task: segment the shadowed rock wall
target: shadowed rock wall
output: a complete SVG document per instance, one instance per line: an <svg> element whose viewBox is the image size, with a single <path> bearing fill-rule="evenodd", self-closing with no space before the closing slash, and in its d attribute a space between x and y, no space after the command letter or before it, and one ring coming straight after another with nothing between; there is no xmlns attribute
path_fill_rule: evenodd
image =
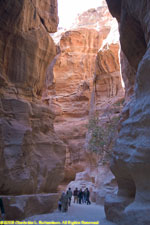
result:
<svg viewBox="0 0 150 225"><path fill-rule="evenodd" d="M12 3L10 0L6 1L5 0L0 2L1 6L0 11L1 20L0 27L1 32L0 35L0 50L1 48L0 57L0 65L1 79L13 83L19 89L25 90L26 95L31 93L39 95L41 92L44 85L45 79L45 75L48 64L50 63L56 53L56 49L54 44L51 38L49 37L48 32L52 32L56 31L57 27L57 14L55 14L55 20L51 19L51 15L47 11L47 7L52 7L49 1L45 1L45 9L42 1L37 1L36 5L30 0L20 2L16 0ZM49 19L49 26L46 26L46 22L43 21ZM46 14L46 18L44 18L44 13Z"/></svg>
<svg viewBox="0 0 150 225"><path fill-rule="evenodd" d="M105 208L107 218L120 224L132 224L133 222L137 224L144 225L149 224L150 218L149 214L150 206L150 176L149 172L150 168L149 160L150 156L150 144L149 140L150 120L149 114L150 106L149 88L150 52L149 46L150 40L150 18L149 14L150 8L150 2L146 0L139 1L131 0L113 1L107 0L109 8L113 16L117 17L119 24L120 37L121 47L126 59L122 61L127 63L128 69L123 70L124 72L123 76L127 79L128 88L132 88L134 84L134 93L130 98L130 100L123 110L124 116L124 121L115 147L111 169L117 179L118 187L118 196L110 196L106 199Z"/></svg>
<svg viewBox="0 0 150 225"><path fill-rule="evenodd" d="M41 99L42 92L45 87L45 78L47 68L56 54L56 48L54 43L48 32L56 32L58 20L57 13L57 1L39 1L25 0L21 1L17 0L4 0L0 2L0 93L0 181L0 195L17 195L56 192L58 186L63 177L63 170L65 158L65 145L59 140L54 131L53 125L54 115L49 104L43 103ZM14 218L18 217L19 213L14 214ZM25 210L23 215L26 215Z"/></svg>
<svg viewBox="0 0 150 225"><path fill-rule="evenodd" d="M120 117L120 113L122 109L122 103L124 99L124 90L122 86L120 69L119 54L120 50L118 30L117 22L114 20L112 24L111 29L108 35L104 40L102 45L97 54L95 65L95 70L93 82L93 86L90 105L89 122L90 127L86 135L85 147L90 156L90 160L89 167L84 173L80 173L77 178L88 177L95 179L89 179L89 183L85 181L84 187L88 186L92 192L91 199L98 204L104 204L104 200L107 193L116 193L116 181L114 176L111 172L109 168L109 154L111 154L114 141L117 135L116 129L110 131L112 125L113 127L113 120L116 120L115 128L116 127ZM98 140L98 134L104 138ZM93 120L97 120L96 124L93 124ZM104 136L108 136L109 138L105 140ZM110 125L108 130L108 124ZM103 141L105 143L103 146ZM99 133L96 131L99 130Z"/></svg>

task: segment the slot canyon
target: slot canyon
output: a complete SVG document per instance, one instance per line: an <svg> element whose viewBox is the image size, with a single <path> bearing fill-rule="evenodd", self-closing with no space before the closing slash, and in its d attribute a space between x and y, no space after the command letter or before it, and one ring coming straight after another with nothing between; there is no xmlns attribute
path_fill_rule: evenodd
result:
<svg viewBox="0 0 150 225"><path fill-rule="evenodd" d="M3 201L6 214L6 220L23 220L31 216L52 213L57 209L57 204L63 191L65 191L70 187L73 191L76 187L90 190L90 201L97 206L101 205L104 209L106 218L106 224L127 225L133 224L140 225L150 225L150 177L149 173L150 165L149 115L150 107L148 79L150 68L150 43L149 39L150 33L150 0L99 0L99 6L87 9L79 13L71 26L67 28L59 26L59 13L58 8L59 0L0 0L0 197Z"/></svg>

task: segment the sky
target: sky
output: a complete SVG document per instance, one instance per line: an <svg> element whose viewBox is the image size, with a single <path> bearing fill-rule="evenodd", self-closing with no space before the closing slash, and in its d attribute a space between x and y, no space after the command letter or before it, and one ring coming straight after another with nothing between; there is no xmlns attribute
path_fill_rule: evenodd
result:
<svg viewBox="0 0 150 225"><path fill-rule="evenodd" d="M58 0L58 7L59 23L59 27L63 27L67 28L71 26L71 25L74 21L77 15L78 14L91 8L99 7L101 4L102 0Z"/></svg>

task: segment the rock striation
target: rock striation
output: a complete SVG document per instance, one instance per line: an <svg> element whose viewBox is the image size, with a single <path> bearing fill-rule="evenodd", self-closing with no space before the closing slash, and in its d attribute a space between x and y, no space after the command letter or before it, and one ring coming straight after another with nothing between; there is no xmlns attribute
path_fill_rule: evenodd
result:
<svg viewBox="0 0 150 225"><path fill-rule="evenodd" d="M56 32L58 20L57 13L57 1L40 1L28 0L18 1L5 0L0 2L0 15L1 19L0 24L0 178L0 195L11 196L21 196L25 194L27 200L31 194L56 192L57 187L63 178L63 172L66 148L64 144L57 136L54 130L53 121L55 116L49 104L45 104L41 98L43 89L46 87L45 83L47 67L56 55L56 47L48 32ZM15 214L13 219L20 219L19 215L23 218L26 214L26 207L24 214ZM37 198L35 194L34 199Z"/></svg>
<svg viewBox="0 0 150 225"><path fill-rule="evenodd" d="M95 65L95 69L92 89L90 101L89 116L89 120L93 122L93 119L98 118L99 122L98 126L106 129L105 126L111 123L111 119L115 119L119 120L120 115L122 108L122 103L124 99L124 90L122 86L119 58L119 37L117 28L118 28L116 21L114 21L110 31L103 43L97 54ZM89 129L86 134L86 138L85 145L86 153L89 154L88 168L83 172L78 173L76 176L75 182L72 182L68 185L75 189L77 183L83 190L86 186L90 189L91 193L91 199L98 204L104 204L105 195L109 193L114 193L117 191L115 178L109 169L109 159L108 155L105 151L100 153L100 146L97 150L93 150L90 143L92 139L91 130ZM107 150L111 153L113 141L112 140L109 145ZM101 129L95 126L95 133L97 129ZM115 136L115 132L111 135ZM96 151L98 153L93 153ZM117 129L117 123L116 126Z"/></svg>
<svg viewBox="0 0 150 225"><path fill-rule="evenodd" d="M109 220L114 221L118 224L128 225L134 223L138 225L145 225L149 223L150 219L149 211L150 209L150 195L149 168L150 170L149 159L150 155L149 150L150 146L149 139L149 108L150 104L149 91L149 71L150 53L149 55L150 19L149 12L150 8L149 1L129 1L119 0L113 1L107 0L108 5L112 15L116 17L120 24L119 26L121 46L123 54L123 66L125 65L124 62L128 65L127 69L123 69L124 73L123 76L127 82L125 82L128 90L131 88L132 92L127 92L130 97L123 111L124 117L119 135L115 147L111 169L116 178L118 185L118 194L115 196L107 196L105 204L105 209L106 215ZM134 87L134 94L133 91L133 85Z"/></svg>
<svg viewBox="0 0 150 225"><path fill-rule="evenodd" d="M77 17L76 23L71 30L62 33L59 45L60 51L49 69L49 73L47 75L47 79L49 82L47 87L48 91L44 98L50 97L46 100L52 102L53 109L57 115L55 121L55 128L58 135L67 145L66 158L65 182L66 184L70 181L75 179L76 173L83 170L87 165L88 157L85 150L84 144L87 130L88 118L90 107L91 95L93 87L93 77L95 70L95 62L97 54L107 36L110 31L112 24L114 20L110 14L106 5L105 5L96 9L91 9ZM50 81L51 74L53 74L54 80ZM100 21L97 19L102 17L103 14L103 19ZM57 39L60 34L56 35Z"/></svg>
<svg viewBox="0 0 150 225"><path fill-rule="evenodd" d="M97 54L95 65L95 70L93 82L93 86L90 105L90 109L89 116L91 122L94 118L98 118L98 126L101 127L108 132L104 135L112 136L107 141L106 148L100 153L100 149L95 150L97 151L95 157L96 161L91 162L90 168L91 166L90 175L94 173L95 180L94 178L95 191L93 188L93 198L95 198L96 203L100 204L104 204L105 195L109 193L116 193L116 183L114 175L109 170L109 154L111 154L113 143L117 134L114 129L112 130L113 134L110 134L107 128L108 123L111 127L114 119L116 121L113 126L117 128L121 113L122 109L122 104L124 100L124 89L122 85L122 80L120 68L119 55L120 49L119 42L118 27L116 21L113 22L111 29L106 39L104 39L103 43ZM85 145L86 149L89 153L92 151L90 143L92 139L91 130L89 129L86 135L86 141Z"/></svg>
<svg viewBox="0 0 150 225"><path fill-rule="evenodd" d="M100 49L97 55L96 62L94 78L93 85L94 98L94 102L92 102L93 106L91 106L91 111L93 107L95 109L93 110L103 113L102 107L103 108L108 107L109 105L114 103L120 99L124 97L124 90L122 85L122 81L120 69L120 64L119 55L120 49L119 42L118 27L116 21L113 22L111 29L107 37L103 42L103 44Z"/></svg>
<svg viewBox="0 0 150 225"><path fill-rule="evenodd" d="M49 72L47 75L48 94L45 94L45 100L52 102L53 109L57 115L55 121L55 128L58 135L66 144L66 163L64 185L68 184L73 189L77 186L82 188L89 187L92 193L92 199L98 203L103 203L105 194L115 192L116 189L114 177L108 168L108 165L101 165L99 162L101 157L87 150L88 148L89 135L86 134L88 130L87 125L89 122L89 114L94 116L97 112L100 118L108 111L108 104L112 105L124 97L124 92L122 88L119 61L119 40L116 20L112 18L105 4L104 6L95 9L91 9L85 12L78 17L72 29L62 34L61 36L59 45L60 51L49 68ZM121 108L119 106L113 114L120 112ZM54 81L50 80L51 74L54 76ZM59 33L55 35L58 41ZM85 139L86 135L86 145L85 144Z"/></svg>
<svg viewBox="0 0 150 225"><path fill-rule="evenodd" d="M89 106L92 84L95 62L96 55L101 44L103 39L95 29L89 29L82 28L74 30L68 31L63 34L60 41L60 46L61 52L57 60L53 70L54 76L55 85L55 89L54 96L52 101L59 109L59 113L55 121L55 127L56 131L61 139L68 145L68 151L70 155L70 165L69 167L66 172L67 172L66 176L71 180L75 178L76 172L83 170L84 166L85 157L84 148L83 148L85 139L86 129L87 131L86 125L88 121ZM70 179L67 175L69 171L72 171ZM70 166L73 168L71 170Z"/></svg>

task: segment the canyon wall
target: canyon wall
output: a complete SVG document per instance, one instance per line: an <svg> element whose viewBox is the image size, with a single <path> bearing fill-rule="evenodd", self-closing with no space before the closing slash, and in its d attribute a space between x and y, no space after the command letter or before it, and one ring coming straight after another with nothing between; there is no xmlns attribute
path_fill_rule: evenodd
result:
<svg viewBox="0 0 150 225"><path fill-rule="evenodd" d="M119 50L118 29L116 20L112 18L106 5L103 6L96 9L90 9L79 16L74 24L72 29L63 33L60 38L60 41L58 49L59 53L49 68L49 72L47 75L47 84L48 89L44 99L51 102L54 110L57 115L55 121L55 128L58 135L66 144L66 151L65 178L63 182L65 188L67 184L73 189L77 186L79 188L89 187L92 193L92 201L96 201L98 203L103 203L106 192L116 192L115 179L111 172L109 171L108 164L104 166L100 163L102 156L94 153L89 147L90 136L88 130L89 118L94 117L97 113L100 119L103 117L103 122L108 124L108 119L107 112L113 107L113 116L120 114L121 107L116 104L123 99L124 93L121 82L120 68L119 63ZM60 32L55 35L57 42ZM51 74L54 76L54 81L50 80Z"/></svg>
<svg viewBox="0 0 150 225"><path fill-rule="evenodd" d="M118 185L118 195L107 196L105 204L105 210L107 219L114 221L118 224L127 225L135 223L138 225L145 225L149 224L150 218L150 184L149 180L150 176L149 174L150 166L149 162L150 154L149 129L150 129L149 123L150 121L149 115L150 107L149 86L150 54L149 44L150 30L150 18L149 14L150 8L150 3L146 0L139 1L131 0L117 0L113 1L107 0L110 11L113 16L117 18L119 23L120 39L122 51L123 77L125 78L125 84L127 88L127 92L128 101L123 111L123 121L121 125L121 129L115 147L111 169L116 178Z"/></svg>
<svg viewBox="0 0 150 225"><path fill-rule="evenodd" d="M111 27L111 29L107 37L103 42L103 44L100 49L97 55L93 85L94 99L93 110L91 106L91 111L94 110L95 112L97 111L102 114L103 114L107 107L108 107L116 102L120 100L124 97L124 90L122 86L122 80L120 70L120 64L119 57L120 49L119 40L118 27L116 22L115 20Z"/></svg>
<svg viewBox="0 0 150 225"><path fill-rule="evenodd" d="M89 105L91 93L93 75L94 71L96 55L101 44L103 39L96 30L92 29L81 28L74 30L68 31L63 34L60 41L60 47L61 51L60 55L57 60L53 72L54 74L55 90L52 101L57 108L58 115L55 120L55 128L57 133L62 140L66 143L68 147L67 149L69 158L66 167L66 179L73 180L75 177L76 172L84 170L86 158L84 150L85 135L87 130L86 125L88 123Z"/></svg>
<svg viewBox="0 0 150 225"><path fill-rule="evenodd" d="M64 183L74 180L77 172L82 171L86 168L89 156L87 154L84 147L90 108L91 95L93 87L93 78L95 70L95 62L97 53L102 45L104 39L108 36L113 22L114 21L108 10L106 3L105 5L96 9L90 9L79 16L76 21L71 30L62 33L59 45L59 53L56 57L54 62L49 69L49 74L47 74L47 80L49 80L47 97L49 94L49 101L53 104L53 109L57 115L55 121L55 128L58 135L67 145L66 156L66 166ZM54 80L50 81L51 74L53 74ZM102 18L99 22L98 18Z"/></svg>
<svg viewBox="0 0 150 225"><path fill-rule="evenodd" d="M54 113L51 109L50 104L42 102L42 92L46 87L45 81L47 68L56 54L56 47L48 32L56 32L58 20L57 13L57 1L40 1L28 0L18 1L5 0L0 2L0 15L1 19L0 24L0 178L0 195L3 195L5 209L7 210L6 219L19 219L40 211L36 208L42 208L41 212L45 213L52 209L45 208L44 203L46 198L46 204L51 204L56 200L58 196L47 195L46 197L39 193L55 193L58 185L63 178L63 171L66 148L63 142L57 136L54 131L53 123L54 117ZM36 205L35 210L33 206L29 211L29 203L31 200Z"/></svg>
<svg viewBox="0 0 150 225"><path fill-rule="evenodd" d="M86 134L86 138L85 142L84 149L88 156L88 165L85 171L76 174L76 179L69 184L74 189L76 185L83 188L88 187L91 192L91 200L96 202L98 204L103 204L104 202L105 195L109 193L114 193L117 191L115 178L109 169L109 162L112 149L113 143L117 134L116 130L122 109L122 105L124 100L124 90L122 86L120 70L119 55L119 42L118 27L115 19L112 24L110 32L104 40L97 54L95 64L95 68L92 88L90 101L89 116L88 129ZM102 140L102 138L98 138L99 134L106 140ZM109 136L108 139L103 136ZM101 143L105 142L105 144Z"/></svg>

